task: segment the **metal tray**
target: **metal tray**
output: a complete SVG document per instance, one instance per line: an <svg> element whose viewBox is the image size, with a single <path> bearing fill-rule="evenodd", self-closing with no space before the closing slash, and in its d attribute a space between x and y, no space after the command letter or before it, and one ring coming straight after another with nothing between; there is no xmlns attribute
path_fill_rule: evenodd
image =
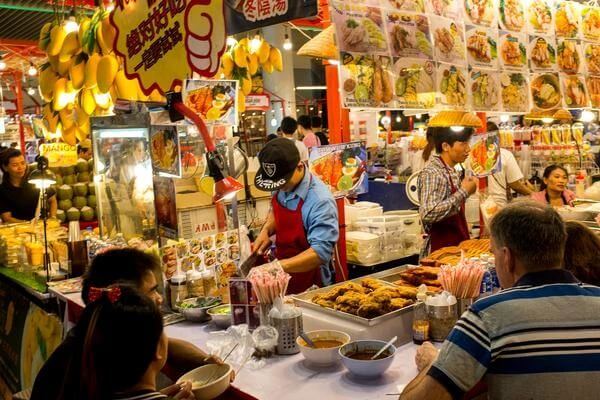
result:
<svg viewBox="0 0 600 400"><path fill-rule="evenodd" d="M295 304L302 308L308 308L314 310L349 321L357 323L366 326L374 326L408 312L412 311L414 304L395 311L370 319L328 308L315 304L311 300L315 295L327 292L330 290L347 282L351 282L360 283L361 280L367 278L372 278L376 279L382 283L391 286L396 286L388 282L378 279L378 275L383 274L383 272L365 276L348 281L296 295L292 296ZM391 269L390 271L396 270L400 268L404 270L406 266Z"/></svg>

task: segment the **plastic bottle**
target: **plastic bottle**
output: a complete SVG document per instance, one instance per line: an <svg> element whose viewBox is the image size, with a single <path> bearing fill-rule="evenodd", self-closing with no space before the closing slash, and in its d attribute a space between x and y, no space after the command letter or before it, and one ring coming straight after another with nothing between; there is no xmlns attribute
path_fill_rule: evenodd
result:
<svg viewBox="0 0 600 400"><path fill-rule="evenodd" d="M430 328L425 302L427 295L421 292L417 294L417 302L414 308L414 314L412 327L413 337L413 342L419 345L424 342L429 340L429 332Z"/></svg>

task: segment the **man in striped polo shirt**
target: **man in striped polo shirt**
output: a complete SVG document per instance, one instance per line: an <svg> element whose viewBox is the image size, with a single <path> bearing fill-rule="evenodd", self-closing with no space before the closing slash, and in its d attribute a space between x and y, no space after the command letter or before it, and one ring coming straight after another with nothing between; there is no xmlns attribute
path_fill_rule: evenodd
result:
<svg viewBox="0 0 600 400"><path fill-rule="evenodd" d="M401 399L432 399L441 400L461 397L483 379L487 383L489 399L600 399L600 287L580 283L570 272L561 268L566 238L564 223L556 211L549 207L528 202L516 202L498 213L491 223L492 250L496 261L496 268L503 290L497 294L477 301L465 312L449 335L438 355L430 343L419 348L416 360L422 372L404 389Z"/></svg>

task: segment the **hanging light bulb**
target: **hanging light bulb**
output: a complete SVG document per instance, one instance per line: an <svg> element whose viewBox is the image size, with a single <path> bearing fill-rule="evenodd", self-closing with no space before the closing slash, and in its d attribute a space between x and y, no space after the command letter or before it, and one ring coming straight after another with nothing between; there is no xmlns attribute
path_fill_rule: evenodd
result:
<svg viewBox="0 0 600 400"><path fill-rule="evenodd" d="M67 34L73 32L75 32L79 30L79 25L76 19L76 15L75 10L76 9L72 8L69 13L69 17L65 20L64 25L64 29Z"/></svg>
<svg viewBox="0 0 600 400"><path fill-rule="evenodd" d="M228 47L232 47L236 45L239 42L232 36L228 36L226 40L226 43Z"/></svg>
<svg viewBox="0 0 600 400"><path fill-rule="evenodd" d="M399 116L396 117L396 122L399 123L402 121L402 118Z"/></svg>
<svg viewBox="0 0 600 400"><path fill-rule="evenodd" d="M27 72L29 76L36 76L37 74L37 68L32 64L34 63L30 63L30 66Z"/></svg>
<svg viewBox="0 0 600 400"><path fill-rule="evenodd" d="M415 116L417 120L420 120L422 116L422 114L416 114Z"/></svg>
<svg viewBox="0 0 600 400"><path fill-rule="evenodd" d="M293 49L293 44L288 34L286 32L283 44L283 49L287 51L289 51Z"/></svg>
<svg viewBox="0 0 600 400"><path fill-rule="evenodd" d="M254 37L250 42L249 49L251 54L252 53L256 53L260 47L262 42L258 30L256 34Z"/></svg>
<svg viewBox="0 0 600 400"><path fill-rule="evenodd" d="M2 71L6 69L7 68L7 64L6 63L3 59L1 55L0 58L0 71Z"/></svg>
<svg viewBox="0 0 600 400"><path fill-rule="evenodd" d="M507 114L502 114L500 117L500 122L502 123L506 123L510 121L510 116Z"/></svg>
<svg viewBox="0 0 600 400"><path fill-rule="evenodd" d="M588 110L583 110L580 117L580 121L588 123L594 121L596 117L594 113L592 111Z"/></svg>
<svg viewBox="0 0 600 400"><path fill-rule="evenodd" d="M35 95L35 89L32 87L30 87L27 91L28 95L32 96Z"/></svg>

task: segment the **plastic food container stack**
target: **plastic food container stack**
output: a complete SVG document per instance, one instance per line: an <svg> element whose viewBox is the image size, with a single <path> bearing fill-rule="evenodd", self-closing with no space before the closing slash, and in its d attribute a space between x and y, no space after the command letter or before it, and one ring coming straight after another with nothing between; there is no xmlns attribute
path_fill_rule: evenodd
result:
<svg viewBox="0 0 600 400"><path fill-rule="evenodd" d="M358 231L373 233L381 237L381 250L386 260L390 260L402 257L404 254L404 250L401 239L404 233L403 228L403 221L402 217L392 215L390 216L368 217L363 217L357 218L355 225Z"/></svg>
<svg viewBox="0 0 600 400"><path fill-rule="evenodd" d="M377 203L371 202L364 201L360 202L357 202L353 204L345 204L345 216L347 225L349 230L354 230L354 224L357 218L362 217L372 217L381 216L383 213L383 207Z"/></svg>
<svg viewBox="0 0 600 400"><path fill-rule="evenodd" d="M366 232L356 231L348 231L346 235L347 257L349 262L356 262L362 264L374 264L382 260L381 245L381 239L378 235Z"/></svg>

